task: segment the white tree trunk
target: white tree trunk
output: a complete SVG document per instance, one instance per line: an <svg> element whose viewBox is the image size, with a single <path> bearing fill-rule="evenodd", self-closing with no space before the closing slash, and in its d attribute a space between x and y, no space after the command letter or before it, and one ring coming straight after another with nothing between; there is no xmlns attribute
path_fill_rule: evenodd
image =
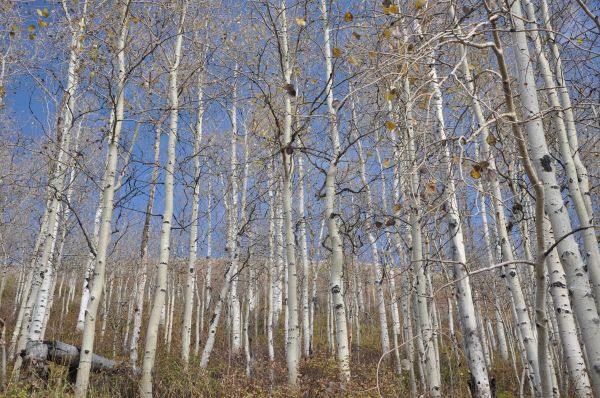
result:
<svg viewBox="0 0 600 398"><path fill-rule="evenodd" d="M227 244L229 260L231 262L233 278L231 282L230 294L231 324L231 351L233 355L240 355L242 346L241 331L241 305L238 292L238 236L239 230L238 221L238 173L239 167L237 157L237 145L238 135L237 115L238 111L237 104L237 85L238 67L236 63L234 74L234 86L232 90L232 99L231 118L232 128L230 140L230 173L229 188L227 196L229 202L227 206L228 223L227 226Z"/></svg>
<svg viewBox="0 0 600 398"><path fill-rule="evenodd" d="M447 212L448 232L452 256L454 262L454 272L456 295L465 351L471 375L474 381L473 390L478 397L490 397L491 393L484 355L483 346L478 331L472 293L467 268L467 261L461 222L458 211L458 204L456 196L456 189L452 175L452 163L445 128L443 100L435 63L435 56L432 52L428 62L430 69L429 75L433 94L432 98L435 110L438 139L443 143L442 162L446 164L448 175L446 186L446 190L449 194L449 208ZM420 34L419 22L415 21L417 33Z"/></svg>
<svg viewBox="0 0 600 398"><path fill-rule="evenodd" d="M584 270L584 263L580 253L578 245L572 233L572 225L560 191L554 168L555 163L549 153L546 141L542 122L539 118L540 112L536 89L536 83L530 58L520 1L516 0L511 4L512 22L514 27L513 38L513 45L518 75L518 90L520 95L525 122L526 137L536 171L543 184L546 198L545 209L550 219L555 236L558 236L557 248L559 256L566 272L572 302L580 327L589 363L589 369L592 383L596 392L600 394L600 345L596 343L600 340L600 320L593 297L592 288ZM591 274L591 268L598 265L591 264L588 268Z"/></svg>
<svg viewBox="0 0 600 398"><path fill-rule="evenodd" d="M306 215L304 202L305 200L305 176L302 156L298 156L298 211L300 219L299 222L299 246L303 272L302 283L302 322L303 344L303 354L306 359L311 355L312 348L311 346L312 342L311 337L309 305L309 278L310 276L307 244L306 221Z"/></svg>
<svg viewBox="0 0 600 398"><path fill-rule="evenodd" d="M331 258L330 285L335 322L335 337L338 363L340 367L341 379L345 382L349 381L350 375L350 348L348 342L346 311L344 299L343 266L343 243L339 233L334 206L335 198L335 189L337 174L337 165L341 155L336 110L334 106L332 52L330 40L330 30L328 18L327 1L321 0L321 9L324 22L324 42L326 73L326 90L329 119L330 138L332 143L332 150L330 154L330 161L325 183L325 192L326 192L324 217L327 223L332 254Z"/></svg>
<svg viewBox="0 0 600 398"><path fill-rule="evenodd" d="M555 76L558 87L557 87L562 107L564 122L566 127L571 151L577 172L581 193L583 197L590 222L593 218L593 209L587 168L586 168L581 159L576 126L573 111L573 107L565 79L560 52L552 25L551 25L547 2L546 0L541 0L540 3L545 29L547 36L553 59L551 63L555 69Z"/></svg>
<svg viewBox="0 0 600 398"><path fill-rule="evenodd" d="M269 187L268 191L269 209L269 230L268 228L269 254L267 267L268 269L268 295L267 334L268 356L270 364L272 369L275 354L274 349L273 334L275 306L275 298L276 282L275 280L277 273L275 258L276 253L275 246L275 195L274 188L275 182L273 166L271 163L268 171L269 173Z"/></svg>
<svg viewBox="0 0 600 398"><path fill-rule="evenodd" d="M562 345L565 359L571 381L573 384L573 388L577 397L592 397L593 394L588 375L575 321L572 310L563 267L561 263L556 249L552 249L546 258L546 264L549 280L549 285L551 294L560 336L560 341ZM544 220L546 233L545 237L548 247L555 242L554 236L552 230L549 220Z"/></svg>
<svg viewBox="0 0 600 398"><path fill-rule="evenodd" d="M164 194L165 198L161 228L159 261L156 278L156 285L146 332L143 364L139 390L139 395L147 397L152 397L152 372L154 365L157 345L160 314L163 309L167 290L167 275L170 252L170 242L171 224L173 213L173 197L176 148L179 111L178 86L178 75L184 31L184 24L187 11L187 0L183 0L177 35L174 47L174 58L170 66L169 77L169 104L170 110L169 133L167 152L167 163L165 169Z"/></svg>
<svg viewBox="0 0 600 398"><path fill-rule="evenodd" d="M208 180L207 205L207 241L206 264L206 269L204 282L205 292L205 301L203 305L204 310L209 310L211 302L212 294L212 238L213 234L212 225L212 180L209 176Z"/></svg>
<svg viewBox="0 0 600 398"><path fill-rule="evenodd" d="M482 130L480 145L483 160L488 161L492 200L496 223L496 230L501 249L503 261L511 263L507 267L506 282L510 292L520 335L525 349L524 355L527 359L525 362L530 379L535 385L539 385L539 379L538 356L535 336L516 267L514 263L514 257L507 230L501 188L497 177L495 160L487 141L490 136L479 99L476 94L465 48L461 44L460 48L462 57L462 69L465 76L465 82L471 96L471 108L477 122L476 126Z"/></svg>
<svg viewBox="0 0 600 398"><path fill-rule="evenodd" d="M591 226L592 214L587 209L579 180L583 181L577 172L574 158L569 139L564 115L555 85L555 80L549 63L545 55L542 43L536 23L529 23L528 27L529 33L534 45L540 71L545 84L545 88L550 104L554 109L552 120L554 128L557 134L560 151L568 185L571 199L582 235L587 257L588 271L598 308L600 309L600 251L595 231ZM525 0L527 18L532 21L536 20L534 6L530 0Z"/></svg>
<svg viewBox="0 0 600 398"><path fill-rule="evenodd" d="M202 125L204 109L203 98L203 73L200 72L198 76L198 97L197 95L198 106L197 119L195 129L194 157L194 169L195 171L190 230L189 249L189 256L184 300L183 323L181 333L182 349L181 354L185 369L188 366L191 340L192 324L192 313L194 298L194 292L196 277L196 265L198 233L198 219L200 195L200 179L201 173L200 154L203 131Z"/></svg>
<svg viewBox="0 0 600 398"><path fill-rule="evenodd" d="M109 139L108 155L105 169L102 202L102 216L92 284L88 305L85 315L85 320L79 365L75 388L75 396L79 398L86 395L89 382L89 375L91 368L94 343L96 317L104 287L106 257L110 241L113 207L113 199L115 191L115 179L118 160L118 150L124 113L124 93L126 76L125 63L125 48L129 22L127 18L130 0L126 0L122 5L120 15L122 19L119 37L117 43L117 50L118 70L117 95L113 118L112 133Z"/></svg>
<svg viewBox="0 0 600 398"><path fill-rule="evenodd" d="M149 195L146 207L145 219L142 231L140 254L140 263L139 267L136 271L135 290L134 295L134 304L133 325L129 347L130 353L130 365L136 370L138 358L138 345L141 331L144 302L144 297L148 275L148 245L154 200L160 163L160 147L162 118L156 123L155 130L154 153Z"/></svg>

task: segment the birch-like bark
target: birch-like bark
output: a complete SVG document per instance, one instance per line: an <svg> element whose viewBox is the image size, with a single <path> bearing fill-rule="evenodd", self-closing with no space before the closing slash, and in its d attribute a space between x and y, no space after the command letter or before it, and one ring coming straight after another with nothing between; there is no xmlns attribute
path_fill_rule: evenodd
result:
<svg viewBox="0 0 600 398"><path fill-rule="evenodd" d="M232 97L231 118L232 128L230 140L230 168L229 191L227 196L228 204L227 213L228 217L227 232L227 240L228 254L232 267L232 272L233 278L231 282L230 294L231 326L231 351L233 355L239 355L242 347L241 330L241 313L240 302L238 292L238 232L238 195L239 191L238 184L238 180L239 166L237 157L238 123L237 112L238 114L237 95L238 64L236 64L234 72L234 86L232 90Z"/></svg>
<svg viewBox="0 0 600 398"><path fill-rule="evenodd" d="M268 190L269 212L269 226L268 231L269 253L267 262L268 276L268 284L267 331L268 356L271 367L271 374L275 357L274 346L273 326L275 309L274 306L274 297L276 285L275 278L277 274L275 258L275 195L274 188L275 182L273 164L271 163L268 169L268 182L269 186Z"/></svg>
<svg viewBox="0 0 600 398"><path fill-rule="evenodd" d="M167 276L170 251L170 244L171 224L173 213L174 174L176 158L176 148L179 112L178 83L178 74L181 57L181 50L184 32L184 26L187 10L188 0L183 0L174 48L174 58L170 66L169 75L169 105L170 109L169 134L167 153L167 161L165 169L164 190L164 205L161 229L159 263L157 268L156 283L145 339L144 355L141 378L139 388L139 395L146 397L152 397L152 371L154 367L156 353L160 315L163 309L167 290Z"/></svg>
<svg viewBox="0 0 600 398"><path fill-rule="evenodd" d="M113 201L115 190L115 179L118 160L118 150L124 113L124 93L126 76L125 63L125 48L129 22L128 18L129 12L130 0L126 0L122 4L120 11L121 25L117 43L118 79L117 86L117 95L113 118L112 133L109 139L109 145L105 173L102 200L102 217L92 283L88 305L85 315L85 321L75 388L75 396L79 398L86 395L88 386L94 345L95 325L98 309L104 288L106 258L110 241L113 209Z"/></svg>
<svg viewBox="0 0 600 398"><path fill-rule="evenodd" d="M433 340L433 333L428 306L427 282L423 259L419 187L419 175L417 171L416 150L414 123L411 102L411 91L409 79L405 77L402 81L402 89L406 107L405 111L406 125L406 149L408 158L409 178L406 185L406 199L410 206L409 213L409 223L411 228L410 237L411 268L415 279L414 289L407 289L406 296L410 290L414 293L415 298L411 307L408 296L404 302L405 315L414 311L416 317L416 340L422 360L418 362L420 380L421 384L429 393L433 397L439 397L441 393L439 371L436 366L436 355ZM396 246L398 252L403 252L400 237L396 236ZM408 278L403 280L403 286L409 287ZM416 390L416 382L411 386L411 390ZM396 176L396 184L399 189L398 175ZM412 333L405 328L405 335ZM410 316L405 316L406 320L410 319ZM411 353L409 352L409 362ZM404 32L404 36L408 35Z"/></svg>
<svg viewBox="0 0 600 398"><path fill-rule="evenodd" d="M553 127L557 134L562 164L564 168L569 189L569 193L580 227L587 258L588 272L598 309L600 309L600 251L595 231L591 224L592 217L587 208L581 188L580 177L577 172L573 154L569 140L564 114L556 87L555 80L548 60L545 54L538 27L534 22L530 22L527 27L530 37L533 42L538 64L545 86L545 90L551 106L554 110L552 116ZM535 9L531 0L525 0L526 14L530 21L536 21Z"/></svg>
<svg viewBox="0 0 600 398"><path fill-rule="evenodd" d="M503 261L512 262L507 266L506 281L512 301L520 334L525 350L527 373L534 385L539 385L538 353L531 320L528 311L517 270L514 261L514 256L507 230L504 211L503 196L497 176L495 159L490 150L488 142L490 135L478 96L475 90L474 81L469 65L465 47L461 43L460 48L462 60L461 62L466 86L470 93L471 99L471 109L476 121L476 126L482 130L480 144L482 158L488 162L488 169L489 183L491 187L492 203L496 221L496 231L501 249Z"/></svg>
<svg viewBox="0 0 600 398"><path fill-rule="evenodd" d="M581 398L594 396L593 394L584 357L581 346L574 316L570 301L564 270L559 258L557 250L554 248L548 254L546 258L546 265L548 274L550 291L552 297L552 301L560 336L560 341L563 348L564 356L569 374L570 379L573 384L573 388L576 396ZM545 237L548 247L555 243L555 238L549 220L544 218Z"/></svg>
<svg viewBox="0 0 600 398"><path fill-rule="evenodd" d="M232 343L232 352L238 355L241 348L241 326L239 302L236 292L230 292L237 283L238 259L238 205L237 156L237 86L238 66L236 65L234 73L234 85L232 93L232 104L231 115L232 129L230 137L231 171L229 196L225 201L225 205L228 218L226 245L226 252L229 257L229 264L224 275L224 279L209 325L207 340L201 356L200 365L201 369L206 369L213 349L217 330L224 302L229 296L232 306L237 306L237 315L232 313L231 326L233 336Z"/></svg>
<svg viewBox="0 0 600 398"><path fill-rule="evenodd" d="M600 345L596 343L600 340L600 320L597 309L593 299L592 288L584 270L584 263L577 243L572 233L572 225L560 191L555 170L555 163L549 152L541 119L536 87L536 83L531 62L521 8L521 0L515 0L510 6L513 28L512 37L518 77L518 91L520 95L528 144L536 171L543 185L546 198L545 205L545 210L550 219L555 236L558 236L557 249L566 274L572 301L580 327L587 355L591 380L596 393L600 393ZM493 30L496 37L497 31ZM495 44L499 48L499 43Z"/></svg>
<svg viewBox="0 0 600 398"><path fill-rule="evenodd" d="M565 126L567 130L568 138L573 159L577 171L580 188L583 197L590 222L593 218L593 210L588 172L586 167L581 160L579 143L571 99L567 86L562 63L562 59L555 33L550 20L550 15L548 11L548 5L546 0L540 0L540 7L542 14L544 26L548 39L548 44L551 50L552 58L551 64L554 66L555 76L559 96L562 108Z"/></svg>
<svg viewBox="0 0 600 398"><path fill-rule="evenodd" d="M285 112L283 129L282 168L282 189L281 193L283 218L285 233L285 241L287 264L287 296L285 301L286 305L287 317L286 361L288 370L288 384L293 385L297 384L298 372L298 363L300 355L300 332L298 319L298 302L295 237L293 229L292 192L292 182L294 171L292 125L292 95L288 91L284 95ZM282 0L280 14L281 26L279 31L280 53L283 77L287 88L292 84L292 68L288 46L288 36L286 9L286 0Z"/></svg>
<svg viewBox="0 0 600 398"><path fill-rule="evenodd" d="M207 197L207 232L206 269L204 279L205 298L203 306L203 310L209 310L212 296L212 240L213 236L212 223L212 180L209 176L208 180Z"/></svg>
<svg viewBox="0 0 600 398"><path fill-rule="evenodd" d="M458 211L458 205L454 180L451 176L451 160L445 128L442 93L439 86L437 72L432 53L430 64L430 73L434 104L437 122L437 130L440 141L444 143L443 148L443 162L446 163L449 177L446 183L446 189L449 193L449 208L447 214L448 230L451 246L452 257L454 261L454 272L456 295L466 357L473 381L472 389L478 397L491 397L491 393L482 342L478 330L475 309L468 271L466 267L467 263L465 246L460 217Z"/></svg>
<svg viewBox="0 0 600 398"><path fill-rule="evenodd" d="M380 338L381 351L382 355L390 351L390 345L386 310L385 297L383 288L384 278L384 272L382 263L378 251L376 238L371 228L366 233L368 238L371 251L371 260L375 269L375 277L373 282L376 294L376 305L379 318ZM357 150L360 168L360 178L365 191L367 206L366 210L367 218L374 223L375 219L373 212L373 202L371 190L367 180L366 169L366 160L363 154L363 150L361 140L357 137ZM355 113L353 108L353 118L356 124ZM360 135L357 131L355 134Z"/></svg>
<svg viewBox="0 0 600 398"><path fill-rule="evenodd" d="M333 104L334 100L333 85L334 75L332 61L332 52L330 40L330 31L327 6L326 0L321 0L321 8L323 20L323 30L326 72L326 89L330 136L332 144L332 151L330 155L330 161L325 183L326 198L324 217L327 223L332 253L330 275L330 288L335 320L335 337L338 363L340 367L341 379L345 382L349 381L350 375L350 353L348 339L346 313L343 288L343 243L339 234L334 206L335 198L335 186L337 175L337 165L341 157L336 109Z"/></svg>
<svg viewBox="0 0 600 398"><path fill-rule="evenodd" d="M136 272L136 278L135 283L133 324L129 348L130 352L130 357L129 362L133 369L136 369L138 358L138 345L141 331L144 302L144 296L148 274L148 249L151 221L159 169L160 163L160 148L162 117L157 122L155 128L154 153L149 195L147 200L145 218L142 233L140 251L140 264Z"/></svg>
<svg viewBox="0 0 600 398"><path fill-rule="evenodd" d="M198 73L198 93L197 97L198 105L197 117L195 129L194 156L194 169L195 171L190 230L189 249L189 255L184 302L183 323L181 333L182 349L181 354L184 367L188 368L192 327L192 313L194 297L194 292L196 276L196 265L198 233L198 219L200 195L200 179L201 173L200 154L203 131L203 115L204 111L203 96L203 73Z"/></svg>
<svg viewBox="0 0 600 398"><path fill-rule="evenodd" d="M311 346L312 344L310 328L309 299L309 276L310 276L307 244L306 221L306 215L304 202L305 200L305 177L302 156L298 156L298 213L300 218L299 223L299 246L303 272L302 283L302 322L303 344L303 354L306 359L311 355L312 350Z"/></svg>
<svg viewBox="0 0 600 398"><path fill-rule="evenodd" d="M80 48L79 39L85 27L87 2L83 4L83 14L77 25L71 19L70 14L67 15L71 32L71 42L67 75L67 85L62 101L57 126L57 148L56 157L48 184L48 192L49 196L42 224L40 228L41 239L36 239L36 247L39 243L39 255L34 251L33 261L37 261L32 269L32 276L28 279L25 291L28 293L23 299L13 336L15 353L21 352L29 342L41 342L43 319L45 315L49 292L52 282L54 269L51 259L56 242L61 204L67 169L70 161L67 157L70 146L73 117L76 106L76 94L79 82ZM19 373L22 357L18 356L13 367L13 376ZM14 353L12 343L9 352Z"/></svg>

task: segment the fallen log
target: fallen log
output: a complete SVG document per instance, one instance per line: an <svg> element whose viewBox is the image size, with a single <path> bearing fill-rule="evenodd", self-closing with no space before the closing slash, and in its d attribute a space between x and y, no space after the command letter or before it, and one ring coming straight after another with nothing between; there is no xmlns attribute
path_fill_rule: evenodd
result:
<svg viewBox="0 0 600 398"><path fill-rule="evenodd" d="M47 381L49 376L48 361L64 366L69 367L69 381L74 382L80 358L80 348L76 346L59 341L46 341L42 342L32 342L28 343L22 355L24 359L25 378L34 378L40 381ZM133 371L129 366L93 353L91 369L94 372L117 373L125 373Z"/></svg>
<svg viewBox="0 0 600 398"><path fill-rule="evenodd" d="M74 367L78 367L80 358L80 348L60 341L47 341L43 343L48 347L48 353L47 358L48 360L63 366ZM119 365L116 361L94 354L93 353L91 370L95 372L111 372L117 370Z"/></svg>

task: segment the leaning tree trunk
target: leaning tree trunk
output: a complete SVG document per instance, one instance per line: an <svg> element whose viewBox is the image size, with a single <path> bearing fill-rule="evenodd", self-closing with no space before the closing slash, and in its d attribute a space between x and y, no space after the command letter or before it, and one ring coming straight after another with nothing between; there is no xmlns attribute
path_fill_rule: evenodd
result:
<svg viewBox="0 0 600 398"><path fill-rule="evenodd" d="M231 326L233 334L232 353L239 354L242 346L241 335L241 324L239 302L236 290L238 267L238 207L237 142L237 88L238 68L236 64L234 75L234 85L232 93L232 103L231 116L232 128L230 138L230 164L231 168L230 189L226 197L224 205L228 219L227 226L226 248L225 250L229 257L229 264L224 275L224 280L209 325L207 338L200 361L200 368L206 369L213 349L217 330L224 302L229 296L232 306L232 319Z"/></svg>
<svg viewBox="0 0 600 398"><path fill-rule="evenodd" d="M49 291L52 284L54 270L51 258L56 242L56 235L58 230L59 216L65 182L65 174L71 161L67 155L70 147L71 131L76 104L76 93L79 81L80 51L79 40L85 28L87 1L83 9L83 14L76 27L70 26L71 32L71 47L67 77L67 85L63 98L57 125L57 147L56 160L52 163L54 168L49 178L48 187L49 198L40 230L41 238L36 241L39 246L40 252L38 256L34 251L34 259L39 260L32 270L33 274L27 286L28 295L24 296L19 315L15 329L15 333L19 333L15 348L17 353L21 352L30 341L39 343L41 339L42 329L47 304ZM13 370L13 374L18 374L21 363L21 357L17 357Z"/></svg>
<svg viewBox="0 0 600 398"><path fill-rule="evenodd" d="M596 393L600 393L600 345L596 343L600 340L600 320L593 296L591 287L584 268L584 263L576 240L572 233L572 227L570 217L563 201L554 167L555 163L550 155L545 136L544 128L539 117L540 112L536 88L536 83L530 58L520 1L516 0L511 3L512 22L514 27L512 35L518 78L518 90L520 95L525 122L526 137L537 174L542 182L546 198L545 209L549 217L555 234L558 238L557 249L565 270L571 293L571 299L580 327L588 359L591 379ZM500 47L497 39L496 47ZM598 264L590 264L591 268ZM497 37L497 30L493 31Z"/></svg>
<svg viewBox="0 0 600 398"><path fill-rule="evenodd" d="M126 0L122 5L120 15L122 19L117 46L118 72L117 94L113 120L112 132L109 142L108 155L105 170L104 183L102 199L102 216L92 284L88 306L85 316L81 353L77 375L75 390L75 397L84 397L87 392L93 352L95 331L95 324L101 297L104 289L105 265L111 233L113 206L113 201L115 190L115 179L118 160L118 150L124 113L124 104L125 100L124 93L126 76L125 63L125 48L129 22L128 17L130 0Z"/></svg>
<svg viewBox="0 0 600 398"><path fill-rule="evenodd" d="M554 110L552 120L554 129L557 134L560 151L569 189L569 194L580 227L587 256L588 270L594 294L596 298L597 306L600 310L600 251L595 231L591 226L592 218L586 207L586 202L581 191L581 179L577 172L575 163L568 136L564 115L555 85L554 77L549 63L545 55L542 42L535 23L531 23L528 27L538 61L538 65L545 84L545 88L550 104ZM525 0L527 16L530 21L536 21L534 6L530 0Z"/></svg>
<svg viewBox="0 0 600 398"><path fill-rule="evenodd" d="M583 197L590 222L593 218L593 209L587 168L583 163L581 159L576 126L571 99L566 83L562 63L562 59L553 28L550 21L550 17L546 0L541 0L540 5L544 22L544 26L553 58L551 63L554 67L558 91L563 112L564 122L566 126L571 151L577 172L581 192Z"/></svg>

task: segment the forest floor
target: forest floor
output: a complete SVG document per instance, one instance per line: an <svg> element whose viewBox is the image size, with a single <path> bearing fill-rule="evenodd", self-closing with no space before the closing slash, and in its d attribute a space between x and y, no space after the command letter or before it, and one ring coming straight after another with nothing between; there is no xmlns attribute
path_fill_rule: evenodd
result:
<svg viewBox="0 0 600 398"><path fill-rule="evenodd" d="M313 356L301 360L299 383L294 389L286 385L286 377L283 326L275 329L275 362L272 367L267 360L266 341L261 324L257 330L258 334L251 342L254 357L251 376L245 374L246 361L242 351L240 356L229 355L228 341L225 337L225 325L221 323L208 369L203 372L199 366L199 357L192 355L188 369L184 369L180 356L180 337L178 327L181 317L181 309L175 310L171 348L167 348L162 327L154 376L154 397L161 397L307 397L410 397L409 378L406 369L398 376L395 371L394 353L390 353L380 363L379 330L375 319L365 319L361 324L360 348L354 340L352 345L351 380L346 384L340 383L336 361L330 350L327 335L327 321L325 317L315 319ZM49 380L45 383L33 385L26 380L10 380L12 362L8 362L9 381L3 397L68 397L74 394L67 367L51 364ZM443 397L469 397L468 370L462 356L458 356L449 340L442 336L440 340ZM124 318L113 316L119 312L114 305L110 310L104 335L100 333L101 321L97 325L95 353L124 363L128 362L128 344L125 340L126 308L120 311ZM137 377L124 372L117 374L92 374L89 393L89 397L137 397ZM57 340L76 345L80 344L81 336L75 329L78 306L77 299L71 304L68 313L61 315L61 298L56 297L44 340ZM511 363L499 363L497 358L494 365L498 398L517 397L518 386ZM16 314L12 313L14 290L8 283L1 309L7 323L7 337L11 336ZM139 351L143 351L144 333L142 329ZM415 374L419 383L418 366Z"/></svg>

